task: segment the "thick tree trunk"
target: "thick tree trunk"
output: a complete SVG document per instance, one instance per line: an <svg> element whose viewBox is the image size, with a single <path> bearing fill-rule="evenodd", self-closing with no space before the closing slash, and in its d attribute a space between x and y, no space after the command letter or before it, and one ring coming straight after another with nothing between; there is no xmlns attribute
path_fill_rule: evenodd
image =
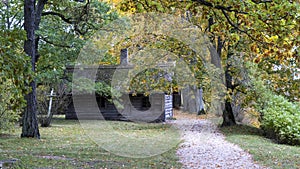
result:
<svg viewBox="0 0 300 169"><path fill-rule="evenodd" d="M223 121L222 126L229 126L236 125L235 117L234 116L232 107L231 102L228 98L225 101L225 109L223 111ZM230 66L231 66L228 62L226 68L225 72L225 76L227 92L229 90L233 90L232 79L232 77L230 73ZM230 52L227 56L228 61L231 57L231 53Z"/></svg>
<svg viewBox="0 0 300 169"><path fill-rule="evenodd" d="M183 111L191 113L202 114L206 113L205 112L204 109L202 93L202 90L197 88L196 86L187 86L186 88L181 91L183 106Z"/></svg>
<svg viewBox="0 0 300 169"><path fill-rule="evenodd" d="M235 117L234 117L232 108L231 103L229 100L226 100L225 103L225 108L223 112L223 120L222 127L227 126L229 126L236 125Z"/></svg>
<svg viewBox="0 0 300 169"><path fill-rule="evenodd" d="M212 82L219 84L217 83L225 84L224 74L222 65L221 60L221 56L223 45L224 42L221 39L221 37L218 37L217 45L213 39L211 39L211 43L216 45L214 45L209 48L211 59L211 64L215 66L215 67L219 69L219 79L214 79L217 80ZM216 93L216 97L212 99L211 106L211 111L213 111L217 114L215 115L222 116L225 105L224 107L224 101L223 96L224 98L224 93L223 89L218 86L215 86L213 90L219 93ZM209 30L210 28L210 27L214 22L212 17L210 17L208 23L209 21Z"/></svg>
<svg viewBox="0 0 300 169"><path fill-rule="evenodd" d="M217 110L221 110L223 119L223 123L222 126L228 126L235 125L236 123L232 108L231 103L232 102L228 99L225 99L225 107L223 102L220 100L217 102L220 103L216 106L219 107ZM221 62L221 55L223 47L224 42L221 39L221 37L218 37L217 45L213 47L215 47L215 49L210 49L211 55L211 63L217 67L218 68L222 69ZM230 73L230 64L228 64L226 65L225 74L225 83L227 90L233 90L232 79L232 77ZM232 54L230 52L227 56L227 59L230 59ZM209 23L210 24L211 23L213 19L211 17ZM214 53L217 48L217 54L214 54ZM220 78L223 80L224 80L221 74ZM223 97L221 93L220 97ZM230 46L229 49L227 50L230 50Z"/></svg>
<svg viewBox="0 0 300 169"><path fill-rule="evenodd" d="M181 93L182 95L183 109L184 112L195 113L197 113L197 109L196 102L195 97L196 99L194 88L192 86L188 86L182 90Z"/></svg>
<svg viewBox="0 0 300 169"><path fill-rule="evenodd" d="M21 137L31 137L40 138L40 132L39 134L37 115L36 93L36 84L34 79L30 84L31 92L25 97L27 102L27 104L23 117L23 125ZM27 39L25 40L24 49L27 55L31 56L32 71L34 72L35 70L36 45L35 42L35 0L25 0L24 3L24 28L27 34Z"/></svg>

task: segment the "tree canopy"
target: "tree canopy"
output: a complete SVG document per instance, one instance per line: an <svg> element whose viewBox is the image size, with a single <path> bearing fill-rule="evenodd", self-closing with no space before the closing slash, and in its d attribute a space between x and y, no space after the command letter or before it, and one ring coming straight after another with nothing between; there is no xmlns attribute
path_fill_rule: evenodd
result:
<svg viewBox="0 0 300 169"><path fill-rule="evenodd" d="M133 1L129 0L119 1L113 1L120 11L128 13L141 13L153 11L158 12L169 13L175 15L179 15L189 19L194 24L209 36L218 51L222 50L222 59L226 60L229 47L234 48L233 52L243 56L244 61L252 61L261 65L259 66L273 75L266 77L271 83L273 89L281 94L288 93L288 97L292 100L299 97L297 90L299 88L297 80L291 81L292 77L294 73L300 73L294 68L299 67L299 14L300 6L298 1L279 1L281 0L263 1L249 0L237 3L236 1L232 0L226 2L217 0L208 1L202 0L178 1L169 0L165 1L157 1L145 0ZM274 66L280 65L285 65L280 71L274 70ZM288 88L282 84L290 83Z"/></svg>

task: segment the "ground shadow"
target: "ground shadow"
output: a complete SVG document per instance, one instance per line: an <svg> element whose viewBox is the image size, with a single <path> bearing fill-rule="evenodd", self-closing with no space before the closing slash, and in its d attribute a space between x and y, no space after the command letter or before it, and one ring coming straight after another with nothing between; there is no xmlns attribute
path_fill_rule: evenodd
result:
<svg viewBox="0 0 300 169"><path fill-rule="evenodd" d="M263 130L252 126L239 124L238 125L226 127L219 127L220 131L225 132L227 136L234 135L252 135L263 136L264 134Z"/></svg>

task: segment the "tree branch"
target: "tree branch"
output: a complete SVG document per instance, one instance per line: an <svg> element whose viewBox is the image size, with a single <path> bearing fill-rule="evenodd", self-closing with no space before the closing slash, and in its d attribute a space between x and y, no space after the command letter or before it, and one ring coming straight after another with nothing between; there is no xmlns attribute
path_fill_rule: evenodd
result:
<svg viewBox="0 0 300 169"><path fill-rule="evenodd" d="M72 21L72 18L67 18L62 14L56 12L50 11L46 12L44 12L43 11L42 16L44 16L50 15L57 16L67 23L72 24L76 23L74 22L76 21Z"/></svg>
<svg viewBox="0 0 300 169"><path fill-rule="evenodd" d="M72 48L72 46L61 44L56 43L48 40L48 39L44 37L40 37L40 39L41 39L47 43L48 43L54 46L65 48Z"/></svg>
<svg viewBox="0 0 300 169"><path fill-rule="evenodd" d="M240 29L239 26L233 23L226 12L233 12L237 14L237 13L244 14L248 14L248 12L240 11L236 9L232 9L232 7L230 6L228 7L220 5L216 5L212 3L205 0L192 0L192 1L208 7L215 8L213 9L221 10L226 19L230 25L240 32L245 34L251 39L254 41L258 42L262 44L267 44L264 42L262 42L257 39L250 34L245 30ZM252 2L257 4L264 3L269 3L274 1L271 0L251 0Z"/></svg>
<svg viewBox="0 0 300 169"><path fill-rule="evenodd" d="M248 14L248 13L244 11L241 11L234 9L233 10L231 6L227 7L219 5L216 5L210 2L203 0L193 0L191 1L196 2L202 5L203 5L214 8L219 10L223 10L225 11L239 13L244 14Z"/></svg>
<svg viewBox="0 0 300 169"><path fill-rule="evenodd" d="M38 30L39 28L39 27L41 20L42 12L44 8L44 7L48 0L39 0L36 7L35 26L35 30Z"/></svg>
<svg viewBox="0 0 300 169"><path fill-rule="evenodd" d="M264 43L255 38L251 35L245 30L240 29L237 24L236 26L230 19L228 15L225 10L221 10L226 19L230 25L240 32L245 34L253 40L260 43Z"/></svg>
<svg viewBox="0 0 300 169"><path fill-rule="evenodd" d="M271 0L250 0L254 3L258 4L265 3L269 3L274 1Z"/></svg>
<svg viewBox="0 0 300 169"><path fill-rule="evenodd" d="M83 6L82 7L83 9L79 15L80 16L76 16L73 18L66 18L63 14L56 12L52 11L44 12L43 11L42 16L45 16L50 15L59 17L60 19L69 24L72 24L74 27L74 31L81 35L85 35L88 31L89 30L81 30L78 25L79 25L80 22L85 21L87 22L87 19L89 14L89 10L90 0L87 0L86 4ZM85 20L84 16L88 16L87 17Z"/></svg>

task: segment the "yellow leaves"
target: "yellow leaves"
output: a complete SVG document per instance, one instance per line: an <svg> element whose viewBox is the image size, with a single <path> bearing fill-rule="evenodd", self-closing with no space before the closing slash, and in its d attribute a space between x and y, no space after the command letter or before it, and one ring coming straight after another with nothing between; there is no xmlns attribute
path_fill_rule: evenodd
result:
<svg viewBox="0 0 300 169"><path fill-rule="evenodd" d="M231 40L235 42L238 42L240 40L240 36L238 34L234 33L235 34L231 34Z"/></svg>
<svg viewBox="0 0 300 169"><path fill-rule="evenodd" d="M273 43L276 42L277 42L278 38L278 37L279 36L275 35L270 37L267 36L265 37L265 41L268 43L272 43L273 41Z"/></svg>
<svg viewBox="0 0 300 169"><path fill-rule="evenodd" d="M175 92L179 92L179 87L177 86L172 86L172 91Z"/></svg>
<svg viewBox="0 0 300 169"><path fill-rule="evenodd" d="M117 9L119 15L123 16L127 16L131 15L136 12L137 7L136 7L135 3L131 1L119 0L103 0L106 2L111 3L114 8Z"/></svg>
<svg viewBox="0 0 300 169"><path fill-rule="evenodd" d="M288 58L290 58L294 57L295 53L291 50L291 44L290 44L287 42L282 42L282 44L279 44L279 42L274 42L276 41L280 41L280 39L278 39L278 36L273 36L271 37L266 39L266 41L270 44L264 45L260 45L260 46L256 43L251 44L250 47L250 51L254 53L255 53L255 57L252 62L259 63L263 60L268 59L273 59L280 62L280 63L284 63Z"/></svg>
<svg viewBox="0 0 300 169"><path fill-rule="evenodd" d="M109 2L113 4L118 4L124 0L106 0L104 1Z"/></svg>
<svg viewBox="0 0 300 169"><path fill-rule="evenodd" d="M293 57L293 52L292 51L288 51L286 54L286 55L288 58Z"/></svg>
<svg viewBox="0 0 300 169"><path fill-rule="evenodd" d="M111 63L109 62L100 62L97 64L102 65L111 65Z"/></svg>
<svg viewBox="0 0 300 169"><path fill-rule="evenodd" d="M144 96L149 96L150 94L149 90L148 92L147 90L144 94Z"/></svg>

